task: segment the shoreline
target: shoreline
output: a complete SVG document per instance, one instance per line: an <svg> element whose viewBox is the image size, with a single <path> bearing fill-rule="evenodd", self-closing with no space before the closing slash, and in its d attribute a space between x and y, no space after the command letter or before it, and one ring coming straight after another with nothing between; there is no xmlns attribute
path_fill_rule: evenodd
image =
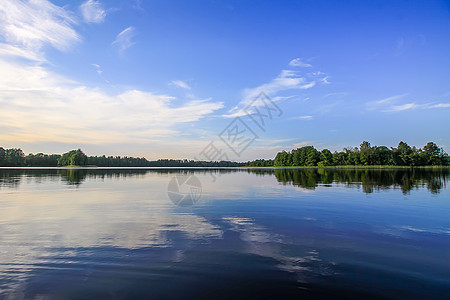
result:
<svg viewBox="0 0 450 300"><path fill-rule="evenodd" d="M139 169L143 170L160 169L219 169L375 169L379 170L388 169L450 169L450 166L382 166L384 165L376 166L354 166L351 165L347 166L327 166L323 167L315 166L302 166L262 167L247 166L233 167L163 167L135 167L131 166L127 167L108 167L86 166L76 166L54 167L0 167L0 170L14 170L12 169L21 170L80 170L110 170Z"/></svg>

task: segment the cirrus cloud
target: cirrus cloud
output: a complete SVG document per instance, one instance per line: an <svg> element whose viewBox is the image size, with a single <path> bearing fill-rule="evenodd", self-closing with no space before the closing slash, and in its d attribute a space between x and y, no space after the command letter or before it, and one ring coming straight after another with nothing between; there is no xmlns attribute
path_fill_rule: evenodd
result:
<svg viewBox="0 0 450 300"><path fill-rule="evenodd" d="M90 23L100 23L104 22L106 16L106 12L103 8L101 3L97 1L93 0L89 0L80 5L80 10L82 15L85 22Z"/></svg>
<svg viewBox="0 0 450 300"><path fill-rule="evenodd" d="M69 49L71 45L80 41L79 34L71 27L77 22L72 14L63 8L57 6L46 0L25 1L17 0L2 0L0 3L0 34L9 45L15 46L19 49L36 53L45 45L50 45L59 50L65 51Z"/></svg>
<svg viewBox="0 0 450 300"><path fill-rule="evenodd" d="M317 80L302 75L295 71L289 70L282 70L280 74L269 82L258 86L254 88L245 89L243 93L243 98L238 105L229 111L229 114L223 116L228 118L240 116L248 114L242 109L251 103L262 93L272 98L273 101L289 98L290 97L272 97L280 92L290 90L304 90L309 89L315 86L317 82ZM258 105L257 103L253 103L254 105Z"/></svg>
<svg viewBox="0 0 450 300"><path fill-rule="evenodd" d="M301 58L296 58L292 60L289 63L290 66L299 67L312 67L312 65L307 63L303 62Z"/></svg>
<svg viewBox="0 0 450 300"><path fill-rule="evenodd" d="M125 29L118 34L112 44L113 45L117 46L119 50L119 53L122 54L129 48L135 44L136 43L132 40L135 35L135 28L131 26Z"/></svg>
<svg viewBox="0 0 450 300"><path fill-rule="evenodd" d="M179 80L174 80L170 82L169 85L180 88L188 90L191 90L191 88L185 81Z"/></svg>

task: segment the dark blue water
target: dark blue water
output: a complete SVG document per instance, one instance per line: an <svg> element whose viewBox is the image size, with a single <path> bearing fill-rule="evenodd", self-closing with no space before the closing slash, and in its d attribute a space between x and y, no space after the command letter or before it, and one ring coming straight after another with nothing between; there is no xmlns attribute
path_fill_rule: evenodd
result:
<svg viewBox="0 0 450 300"><path fill-rule="evenodd" d="M166 298L170 299L327 298L401 298L450 299L450 214L449 169L417 170L403 169L386 171L364 170L175 170L4 170L0 171L0 299L143 299Z"/></svg>

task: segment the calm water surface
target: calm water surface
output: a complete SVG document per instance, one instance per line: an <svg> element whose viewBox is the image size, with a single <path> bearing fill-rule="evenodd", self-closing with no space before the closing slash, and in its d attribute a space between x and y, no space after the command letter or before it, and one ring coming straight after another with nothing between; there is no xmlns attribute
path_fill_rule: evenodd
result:
<svg viewBox="0 0 450 300"><path fill-rule="evenodd" d="M0 299L148 299L164 297L168 299L267 298L397 298L450 299L450 214L449 169L417 170L402 169L386 171L368 170L270 170L266 169L210 170L4 170L0 171Z"/></svg>

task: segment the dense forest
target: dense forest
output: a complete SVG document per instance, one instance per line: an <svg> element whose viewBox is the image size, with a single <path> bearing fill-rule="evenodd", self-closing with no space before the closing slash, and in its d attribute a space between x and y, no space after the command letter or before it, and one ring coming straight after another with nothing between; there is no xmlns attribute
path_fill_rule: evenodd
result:
<svg viewBox="0 0 450 300"><path fill-rule="evenodd" d="M288 152L284 151L278 153L274 160L261 159L244 163L225 161L205 161L162 159L151 161L144 158L123 156L88 156L79 149L70 151L61 155L55 154L50 155L41 153L25 155L20 148L5 149L0 146L0 167L38 167L77 166L120 167L230 167L245 166L261 167L312 166L322 167L331 166L366 166L379 165L402 166L435 166L450 165L450 158L444 150L434 143L430 142L422 148L411 147L405 142L400 142L397 148L382 146L373 146L365 140L359 147L344 148L341 152L332 152L326 148L320 151L311 146L305 146Z"/></svg>
<svg viewBox="0 0 450 300"><path fill-rule="evenodd" d="M343 166L347 165L362 166L382 165L399 166L435 166L450 165L449 157L447 153L441 148L434 143L430 142L422 148L411 147L405 142L400 142L397 148L382 146L372 146L369 142L365 141L358 147L343 148L343 151L333 153L327 149L320 151L311 146L305 146L288 152L284 151L278 153L274 160L256 160L247 163L247 166L265 167L270 166L280 167L289 166L315 166L319 167L332 166Z"/></svg>
<svg viewBox="0 0 450 300"><path fill-rule="evenodd" d="M125 156L88 156L79 149L70 151L62 155L56 154L49 155L41 153L25 155L23 151L19 148L5 149L0 146L0 167L46 167L69 166L86 166L109 167L229 167L244 166L245 163L232 162L228 161L202 161L186 160L162 159L154 161L150 161L144 158L137 158Z"/></svg>

